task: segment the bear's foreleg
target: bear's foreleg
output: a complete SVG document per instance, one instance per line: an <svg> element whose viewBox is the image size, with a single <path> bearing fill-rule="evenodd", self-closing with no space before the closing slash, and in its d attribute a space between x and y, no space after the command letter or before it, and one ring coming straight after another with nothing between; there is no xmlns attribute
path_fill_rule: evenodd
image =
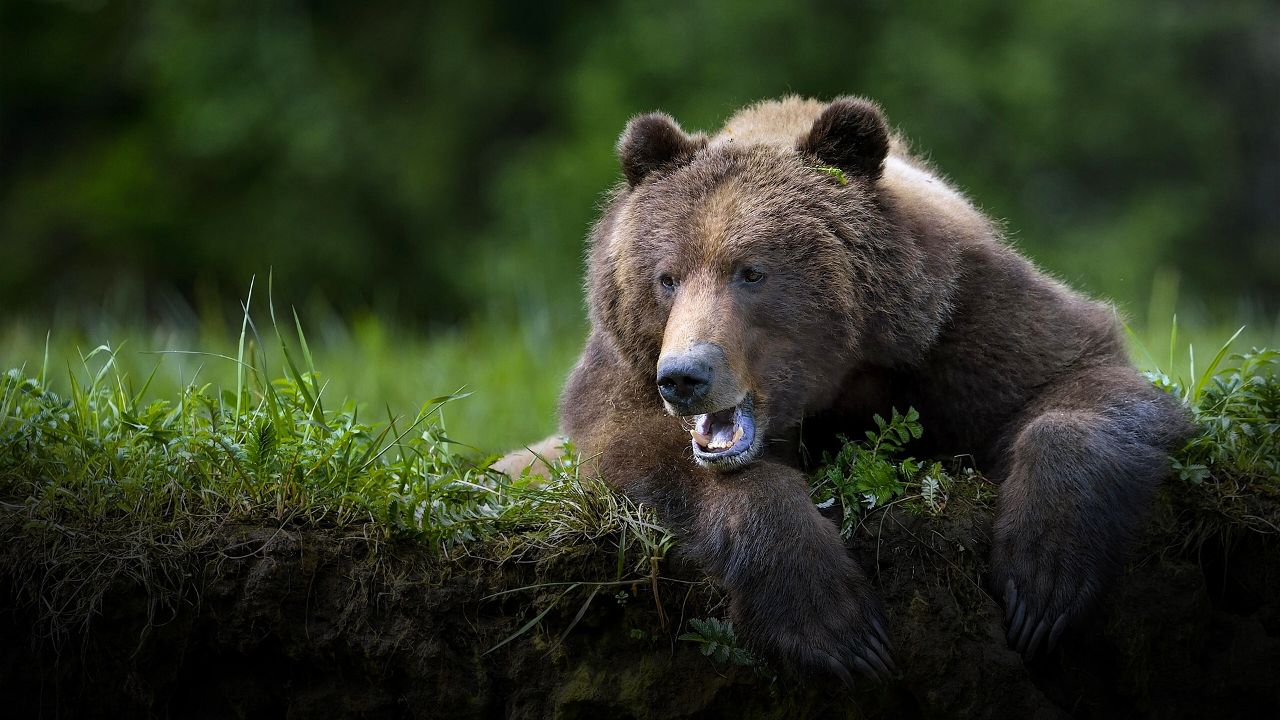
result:
<svg viewBox="0 0 1280 720"><path fill-rule="evenodd" d="M732 618L753 645L795 667L827 671L851 684L850 670L881 679L889 677L893 666L888 632L880 603L864 573L848 553L833 523L821 516L810 497L807 479L797 469L764 461L735 474L713 477L702 489L699 512L686 537L685 544L729 593Z"/></svg>
<svg viewBox="0 0 1280 720"><path fill-rule="evenodd" d="M1025 418L1012 429L1007 473L999 492L999 510L994 529L992 560L994 590L1005 606L1010 645L1030 659L1042 648L1053 649L1064 630L1093 610L1105 586L1118 574L1159 483L1169 470L1167 448L1184 428L1184 420L1171 402L1127 367L1101 367L1077 374L1048 387Z"/></svg>
<svg viewBox="0 0 1280 720"><path fill-rule="evenodd" d="M615 467L614 478L628 494L655 505L660 520L674 528L679 538L678 551L701 566L728 594L732 620L749 647L794 669L831 674L852 685L852 672L883 679L893 672L889 637L881 606L866 576L849 555L833 523L821 516L812 502L806 477L794 468L765 460L733 473L721 474L699 468L686 459L682 466L653 474L636 474L636 468Z"/></svg>

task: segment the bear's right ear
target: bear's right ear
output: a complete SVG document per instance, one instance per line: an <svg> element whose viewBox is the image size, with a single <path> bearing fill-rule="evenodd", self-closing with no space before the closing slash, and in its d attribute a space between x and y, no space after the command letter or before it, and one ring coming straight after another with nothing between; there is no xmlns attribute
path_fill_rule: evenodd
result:
<svg viewBox="0 0 1280 720"><path fill-rule="evenodd" d="M879 178L889 147L889 130L880 109L871 101L854 97L841 97L832 101L815 120L810 131L799 139L796 147L800 152L815 157L821 162L857 176L873 181Z"/></svg>
<svg viewBox="0 0 1280 720"><path fill-rule="evenodd" d="M617 153L629 186L634 187L641 183L645 177L656 170L689 162L696 151L706 146L706 137L701 135L693 136L687 135L671 117L663 113L650 113L632 118L618 141Z"/></svg>

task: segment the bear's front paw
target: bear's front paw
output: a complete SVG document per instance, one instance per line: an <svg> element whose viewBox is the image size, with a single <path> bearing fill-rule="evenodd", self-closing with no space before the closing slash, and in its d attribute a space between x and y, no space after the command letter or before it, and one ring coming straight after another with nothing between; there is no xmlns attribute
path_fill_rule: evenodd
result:
<svg viewBox="0 0 1280 720"><path fill-rule="evenodd" d="M1004 606L1008 642L1028 661L1033 660L1041 651L1050 652L1056 647L1066 629L1076 624L1094 610L1107 573L1101 571L1108 561L1077 549L1069 549L1041 541L1038 546L998 538L993 553L993 589Z"/></svg>
<svg viewBox="0 0 1280 720"><path fill-rule="evenodd" d="M889 681L898 671L892 656L892 648L883 615L878 604L859 612L853 627L834 631L832 647L828 649L814 643L815 651L810 661L817 660L832 674L839 678L847 687L853 687L854 683L850 669L877 682Z"/></svg>
<svg viewBox="0 0 1280 720"><path fill-rule="evenodd" d="M749 625L756 629L750 634L757 649L780 660L788 667L803 673L814 673L836 677L851 689L854 685L854 675L859 674L876 681L886 681L897 673L886 622L878 602L871 598L861 599L844 597L824 602L783 609L779 607ZM819 608L818 617L804 608Z"/></svg>

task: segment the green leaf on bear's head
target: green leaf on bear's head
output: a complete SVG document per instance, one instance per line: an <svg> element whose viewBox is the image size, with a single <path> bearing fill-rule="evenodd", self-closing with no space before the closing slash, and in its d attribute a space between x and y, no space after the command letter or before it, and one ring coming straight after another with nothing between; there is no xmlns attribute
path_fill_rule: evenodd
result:
<svg viewBox="0 0 1280 720"><path fill-rule="evenodd" d="M848 185L849 181L843 170L833 166L819 165L812 168L817 171L821 172L835 179L843 186Z"/></svg>

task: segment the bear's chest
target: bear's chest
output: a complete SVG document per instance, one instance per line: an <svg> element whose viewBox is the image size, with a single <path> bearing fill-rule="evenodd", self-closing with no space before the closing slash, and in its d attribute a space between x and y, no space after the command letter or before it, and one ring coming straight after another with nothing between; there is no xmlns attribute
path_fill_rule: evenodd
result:
<svg viewBox="0 0 1280 720"><path fill-rule="evenodd" d="M823 452L833 453L839 450L841 436L860 440L866 431L875 429L874 415L889 418L894 409L903 414L912 407L919 413L924 432L922 437L911 442L907 451L915 457L949 456L954 454L985 455L988 441L992 434L990 423L979 420L980 412L969 412L957 406L947 389L919 373L909 373L878 368L856 370L846 377L840 392L829 406L805 418L800 434L801 460L808 458L810 465L820 461Z"/></svg>

